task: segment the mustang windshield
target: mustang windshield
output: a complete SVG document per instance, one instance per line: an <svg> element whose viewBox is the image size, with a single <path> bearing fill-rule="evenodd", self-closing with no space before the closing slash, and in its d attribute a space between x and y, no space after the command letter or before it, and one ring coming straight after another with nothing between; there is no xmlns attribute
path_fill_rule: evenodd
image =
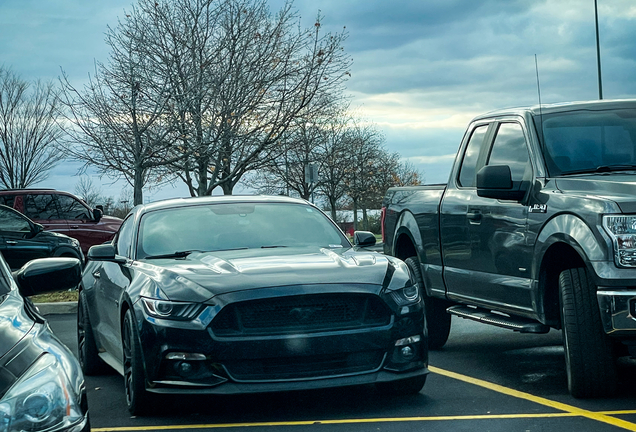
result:
<svg viewBox="0 0 636 432"><path fill-rule="evenodd" d="M183 251L217 251L256 248L270 248L308 246L327 247L350 247L349 243L339 230L324 214L309 205L281 203L222 203L216 204L197 205L153 211L143 216L141 221L137 251L137 259L166 257L181 258L188 254Z"/></svg>
<svg viewBox="0 0 636 432"><path fill-rule="evenodd" d="M601 111L584 110L550 114L535 117L535 122L542 138L547 167L551 176L595 172L605 172L619 170L636 169L636 109L614 109Z"/></svg>

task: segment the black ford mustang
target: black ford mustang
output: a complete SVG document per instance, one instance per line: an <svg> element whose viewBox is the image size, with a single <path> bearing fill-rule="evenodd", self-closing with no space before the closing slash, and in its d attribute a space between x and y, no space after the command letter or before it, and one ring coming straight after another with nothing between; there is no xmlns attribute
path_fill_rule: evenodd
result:
<svg viewBox="0 0 636 432"><path fill-rule="evenodd" d="M249 393L349 386L374 383L392 392L418 393L426 381L428 359L422 297L405 264L400 260L358 248L376 240L370 233L357 233L354 247L331 220L307 201L281 197L240 197L234 196L178 199L138 206L128 215L112 243L91 247L81 283L78 310L78 334L80 361L86 374L99 373L107 363L124 376L128 409L134 414L144 413L157 393Z"/></svg>

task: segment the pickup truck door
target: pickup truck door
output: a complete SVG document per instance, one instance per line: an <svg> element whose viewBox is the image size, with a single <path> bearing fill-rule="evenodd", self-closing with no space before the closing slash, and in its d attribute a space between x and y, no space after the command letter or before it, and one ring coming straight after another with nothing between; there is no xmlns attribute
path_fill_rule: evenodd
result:
<svg viewBox="0 0 636 432"><path fill-rule="evenodd" d="M473 137L468 143L463 162L455 183L451 180L443 198L441 212L441 237L444 265L444 277L449 298L486 307L490 306L521 313L531 311L530 274L533 243L528 241L527 225L528 207L520 202L479 197L475 185L476 172L484 165L508 165L511 169L514 182L532 178L532 171L525 134L521 123L517 121L496 121L489 125L488 133L484 133L481 139L476 135L478 128L472 134L481 143L477 158L469 156L476 153L477 142L472 143Z"/></svg>

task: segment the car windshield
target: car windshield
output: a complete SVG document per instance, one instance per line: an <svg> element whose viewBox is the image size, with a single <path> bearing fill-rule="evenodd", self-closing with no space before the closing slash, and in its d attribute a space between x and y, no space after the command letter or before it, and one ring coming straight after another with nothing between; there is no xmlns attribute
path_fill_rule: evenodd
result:
<svg viewBox="0 0 636 432"><path fill-rule="evenodd" d="M137 258L181 258L194 251L218 251L257 248L275 248L309 246L333 248L350 247L349 242L332 222L321 212L309 205L284 203L224 203L192 206L152 211L142 217L137 248Z"/></svg>
<svg viewBox="0 0 636 432"><path fill-rule="evenodd" d="M615 170L636 169L636 109L613 109L615 110L591 111L584 110L543 115L535 117L535 123L542 132L544 151L548 171L551 176L592 172L605 172Z"/></svg>

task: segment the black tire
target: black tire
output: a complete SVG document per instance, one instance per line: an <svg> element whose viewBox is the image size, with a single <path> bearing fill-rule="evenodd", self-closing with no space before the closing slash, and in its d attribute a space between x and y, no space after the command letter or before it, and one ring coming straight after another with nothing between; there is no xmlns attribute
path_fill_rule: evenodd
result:
<svg viewBox="0 0 636 432"><path fill-rule="evenodd" d="M423 297L426 315L426 323L428 331L428 348L432 350L440 349L444 346L448 339L451 327L451 315L446 312L447 304L442 300L431 298L426 295L425 287L418 258L414 257L408 257L405 261L412 273Z"/></svg>
<svg viewBox="0 0 636 432"><path fill-rule="evenodd" d="M131 415L143 415L148 413L152 405L152 395L146 391L145 382L146 382L139 340L132 312L127 310L124 317L122 332L122 338L124 365L124 380L126 399L128 409Z"/></svg>
<svg viewBox="0 0 636 432"><path fill-rule="evenodd" d="M379 390L383 393L394 395L411 395L418 394L423 388L426 382L427 374L398 381L389 382L378 384Z"/></svg>
<svg viewBox="0 0 636 432"><path fill-rule="evenodd" d="M83 372L87 375L97 375L105 373L109 367L99 356L88 312L85 293L82 289L79 294L78 301L77 324L78 358L80 364Z"/></svg>
<svg viewBox="0 0 636 432"><path fill-rule="evenodd" d="M559 281L561 318L569 393L576 398L592 398L613 396L617 390L617 368L612 341L603 330L598 302L596 296L596 287L588 275L586 268L575 268L560 272Z"/></svg>

